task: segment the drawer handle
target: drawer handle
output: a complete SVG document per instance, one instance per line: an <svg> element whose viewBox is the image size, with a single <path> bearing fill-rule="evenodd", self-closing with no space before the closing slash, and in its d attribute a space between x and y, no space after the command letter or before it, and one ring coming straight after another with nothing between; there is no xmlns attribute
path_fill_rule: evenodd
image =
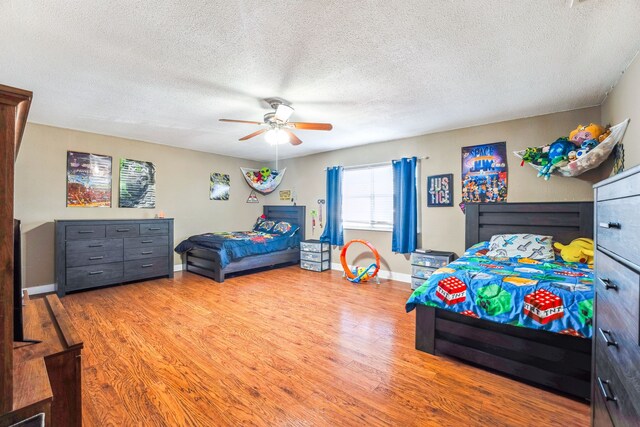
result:
<svg viewBox="0 0 640 427"><path fill-rule="evenodd" d="M90 257L89 260L99 260L104 258L104 256L92 256L94 257Z"/></svg>
<svg viewBox="0 0 640 427"><path fill-rule="evenodd" d="M144 251L140 253L144 255L153 254L153 251Z"/></svg>
<svg viewBox="0 0 640 427"><path fill-rule="evenodd" d="M621 224L616 222L600 222L599 225L601 228L610 229L621 229Z"/></svg>
<svg viewBox="0 0 640 427"><path fill-rule="evenodd" d="M117 232L127 232L131 230L128 228L123 228L121 229L116 229Z"/></svg>
<svg viewBox="0 0 640 427"><path fill-rule="evenodd" d="M79 229L78 234L90 234L94 233L94 230L80 230Z"/></svg>
<svg viewBox="0 0 640 427"><path fill-rule="evenodd" d="M146 268L151 267L155 264L144 264L143 263L142 268Z"/></svg>
<svg viewBox="0 0 640 427"><path fill-rule="evenodd" d="M597 379L598 381L600 390L602 394L606 401L617 401L617 397L611 393L610 392L610 381L608 380L602 380L599 376Z"/></svg>
<svg viewBox="0 0 640 427"><path fill-rule="evenodd" d="M151 227L147 230L154 231L159 231L162 229L158 227Z"/></svg>
<svg viewBox="0 0 640 427"><path fill-rule="evenodd" d="M102 244L93 244L88 246L90 248L97 248L105 246Z"/></svg>
<svg viewBox="0 0 640 427"><path fill-rule="evenodd" d="M97 275L102 274L105 272L103 271L92 271L94 272L89 272L89 275Z"/></svg>
<svg viewBox="0 0 640 427"><path fill-rule="evenodd" d="M599 277L598 279L604 286L606 290L616 290L616 292L619 288L618 285L617 285L607 278L601 278Z"/></svg>
<svg viewBox="0 0 640 427"><path fill-rule="evenodd" d="M140 242L142 243L153 243L153 240L144 240L142 241Z"/></svg>
<svg viewBox="0 0 640 427"><path fill-rule="evenodd" d="M610 330L604 330L600 328L599 327L599 331L605 342L607 346L613 346L618 347L618 342L613 339L612 334Z"/></svg>

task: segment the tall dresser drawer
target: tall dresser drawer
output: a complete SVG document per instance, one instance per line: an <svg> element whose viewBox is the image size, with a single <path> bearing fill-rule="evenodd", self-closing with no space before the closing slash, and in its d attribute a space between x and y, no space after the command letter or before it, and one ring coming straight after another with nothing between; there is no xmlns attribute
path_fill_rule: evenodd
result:
<svg viewBox="0 0 640 427"><path fill-rule="evenodd" d="M122 239L93 239L89 240L84 240L66 241L66 248L67 254L84 253L90 252L91 253L111 251L118 251L122 252L123 244Z"/></svg>
<svg viewBox="0 0 640 427"><path fill-rule="evenodd" d="M130 248L124 250L124 261L143 259L150 258L162 257L167 257L168 253L168 247L157 246L155 247L150 247Z"/></svg>
<svg viewBox="0 0 640 427"><path fill-rule="evenodd" d="M640 196L635 196L622 199L603 201L597 203L596 229L598 246L608 250L640 266L640 241L637 237L640 233L640 221L638 221L638 215L640 212Z"/></svg>
<svg viewBox="0 0 640 427"><path fill-rule="evenodd" d="M594 394L600 396L604 402L612 421L615 426L637 426L640 401L634 398L634 393L627 390L628 380L622 381L611 367L610 362L607 358L606 349L596 345L596 362L594 380Z"/></svg>
<svg viewBox="0 0 640 427"><path fill-rule="evenodd" d="M169 236L157 236L151 235L149 236L140 237L134 238L124 238L124 249L156 246L168 246Z"/></svg>
<svg viewBox="0 0 640 427"><path fill-rule="evenodd" d="M97 285L117 282L123 280L123 264L121 263L100 264L96 265L70 268L66 268L66 286L67 290L71 290L80 289L88 287L93 287Z"/></svg>
<svg viewBox="0 0 640 427"><path fill-rule="evenodd" d="M132 280L142 278L154 277L168 274L170 272L166 255L165 257L128 261L124 261L124 270L125 280Z"/></svg>
<svg viewBox="0 0 640 427"><path fill-rule="evenodd" d="M168 235L168 223L141 223L140 226L140 235Z"/></svg>
<svg viewBox="0 0 640 427"><path fill-rule="evenodd" d="M116 225L106 225L106 236L114 238L137 237L139 234L139 224L120 224Z"/></svg>
<svg viewBox="0 0 640 427"><path fill-rule="evenodd" d="M87 239L97 239L105 237L105 225L79 225L77 226L67 226L65 232L66 236L66 240Z"/></svg>

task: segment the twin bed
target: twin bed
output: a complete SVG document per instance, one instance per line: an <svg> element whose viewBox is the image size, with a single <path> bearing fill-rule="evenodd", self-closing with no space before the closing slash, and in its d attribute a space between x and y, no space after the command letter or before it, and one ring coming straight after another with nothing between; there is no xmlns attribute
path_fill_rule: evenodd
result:
<svg viewBox="0 0 640 427"><path fill-rule="evenodd" d="M267 219L276 223L282 221L289 223L295 228L300 227L294 232L282 234L249 231L245 232L227 232L209 233L193 236L179 244L175 251L182 254L184 270L208 277L218 282L224 282L226 275L254 270L260 268L289 265L299 263L300 257L299 243L305 239L305 206L267 206L263 206L263 213Z"/></svg>
<svg viewBox="0 0 640 427"><path fill-rule="evenodd" d="M434 354L451 356L578 397L588 399L590 392L591 346L593 300L593 273L585 264L568 264L559 259L544 262L526 259L495 259L486 256L487 243L493 235L518 233L553 236L554 241L565 243L579 237L593 237L593 203L577 203L522 203L466 205L466 247L470 249L459 259L445 268L439 270L414 292L407 303L407 311L416 308L416 349Z"/></svg>

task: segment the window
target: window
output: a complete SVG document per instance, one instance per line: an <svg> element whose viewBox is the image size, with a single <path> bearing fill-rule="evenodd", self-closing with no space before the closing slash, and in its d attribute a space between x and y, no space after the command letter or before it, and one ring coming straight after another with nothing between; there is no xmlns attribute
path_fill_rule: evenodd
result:
<svg viewBox="0 0 640 427"><path fill-rule="evenodd" d="M343 227L347 229L362 229L386 231L391 231L393 227L393 173L391 164L346 168L343 175L342 204Z"/></svg>

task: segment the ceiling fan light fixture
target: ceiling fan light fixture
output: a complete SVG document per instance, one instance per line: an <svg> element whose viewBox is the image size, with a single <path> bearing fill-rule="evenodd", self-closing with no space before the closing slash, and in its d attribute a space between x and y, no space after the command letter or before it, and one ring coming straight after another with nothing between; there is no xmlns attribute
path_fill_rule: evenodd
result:
<svg viewBox="0 0 640 427"><path fill-rule="evenodd" d="M294 110L291 106L284 104L280 104L277 108L275 114L275 118L280 121L284 122L288 121L292 114L293 114Z"/></svg>
<svg viewBox="0 0 640 427"><path fill-rule="evenodd" d="M265 133L265 138L267 142L271 145L281 145L290 142L289 136L284 130L277 128L273 128L275 129L271 129Z"/></svg>

